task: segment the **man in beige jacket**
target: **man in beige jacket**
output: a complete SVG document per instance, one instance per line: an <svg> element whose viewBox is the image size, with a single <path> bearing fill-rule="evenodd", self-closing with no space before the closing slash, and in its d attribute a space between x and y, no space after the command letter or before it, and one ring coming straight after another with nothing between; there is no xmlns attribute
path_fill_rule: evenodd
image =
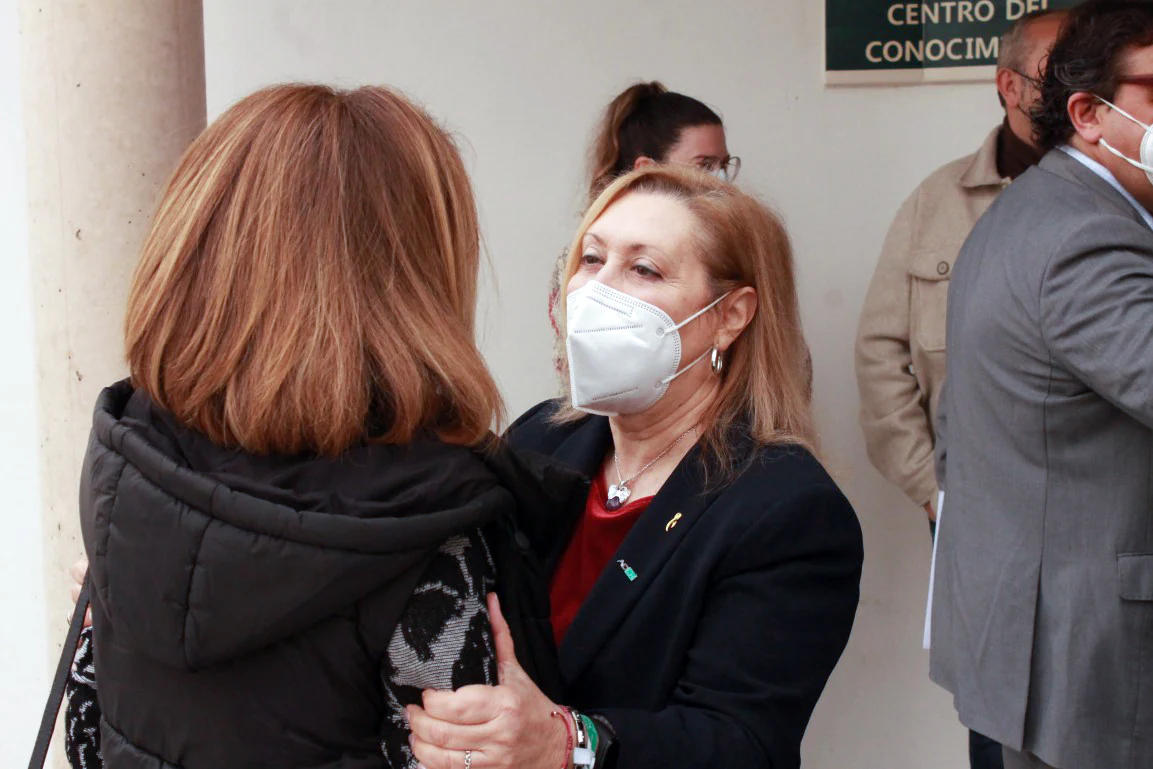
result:
<svg viewBox="0 0 1153 769"><path fill-rule="evenodd" d="M976 153L947 164L930 175L903 204L891 226L865 300L856 345L856 369L861 402L860 419L870 460L882 475L897 486L935 522L938 492L934 464L934 426L946 365L946 302L953 263L974 224L1010 182L1041 159L1028 114L1039 97L1039 79L1046 55L1058 36L1065 12L1047 11L1028 15L1014 24L1002 38L996 78L997 90L1007 116ZM971 769L1002 769L1001 745L973 732L969 742Z"/></svg>
<svg viewBox="0 0 1153 769"><path fill-rule="evenodd" d="M1003 36L995 84L1007 115L1003 123L991 132L977 153L949 163L931 174L902 205L889 231L863 306L856 347L856 369L861 402L860 418L870 460L884 477L899 487L934 520L937 492L933 456L933 426L941 386L945 375L945 325L948 282L954 261L973 225L1011 180L1040 160L1028 114L1038 96L1037 81L1047 52L1057 37L1064 12L1038 12L1020 20Z"/></svg>

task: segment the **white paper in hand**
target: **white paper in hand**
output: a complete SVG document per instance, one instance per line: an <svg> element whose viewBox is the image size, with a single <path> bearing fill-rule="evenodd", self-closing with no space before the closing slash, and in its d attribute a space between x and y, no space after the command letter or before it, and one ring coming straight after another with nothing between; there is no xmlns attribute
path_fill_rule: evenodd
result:
<svg viewBox="0 0 1153 769"><path fill-rule="evenodd" d="M944 495L943 490L938 496L936 527L936 534L934 538L929 579L928 594L923 635L923 648L927 650L931 649L931 625L933 602L933 597L938 544L943 511Z"/></svg>

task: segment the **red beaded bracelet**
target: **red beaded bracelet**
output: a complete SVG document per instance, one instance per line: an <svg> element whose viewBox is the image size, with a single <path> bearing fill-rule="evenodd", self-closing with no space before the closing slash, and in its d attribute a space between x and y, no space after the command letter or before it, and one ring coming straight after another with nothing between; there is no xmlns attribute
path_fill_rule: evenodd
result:
<svg viewBox="0 0 1153 769"><path fill-rule="evenodd" d="M555 710L550 713L551 717L560 718L565 726L567 738L564 762L560 769L568 769L570 758L572 757L575 745L574 727L572 722L571 713L568 707L560 706L560 712Z"/></svg>

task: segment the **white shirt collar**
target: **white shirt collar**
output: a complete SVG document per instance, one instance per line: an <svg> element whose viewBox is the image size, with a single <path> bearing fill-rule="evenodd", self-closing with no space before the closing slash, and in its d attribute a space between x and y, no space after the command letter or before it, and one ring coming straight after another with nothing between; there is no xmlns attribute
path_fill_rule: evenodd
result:
<svg viewBox="0 0 1153 769"><path fill-rule="evenodd" d="M1140 204L1132 194L1126 189L1121 184L1116 178L1106 167L1074 147L1067 145L1063 145L1058 148L1095 173L1118 191L1137 211L1150 229L1153 229L1153 214Z"/></svg>

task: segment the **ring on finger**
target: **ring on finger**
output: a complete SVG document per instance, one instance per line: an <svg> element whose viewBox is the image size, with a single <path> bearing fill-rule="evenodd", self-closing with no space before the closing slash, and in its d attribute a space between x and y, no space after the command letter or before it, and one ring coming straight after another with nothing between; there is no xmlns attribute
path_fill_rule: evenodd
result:
<svg viewBox="0 0 1153 769"><path fill-rule="evenodd" d="M464 769L472 769L472 751L467 749L464 753Z"/></svg>

